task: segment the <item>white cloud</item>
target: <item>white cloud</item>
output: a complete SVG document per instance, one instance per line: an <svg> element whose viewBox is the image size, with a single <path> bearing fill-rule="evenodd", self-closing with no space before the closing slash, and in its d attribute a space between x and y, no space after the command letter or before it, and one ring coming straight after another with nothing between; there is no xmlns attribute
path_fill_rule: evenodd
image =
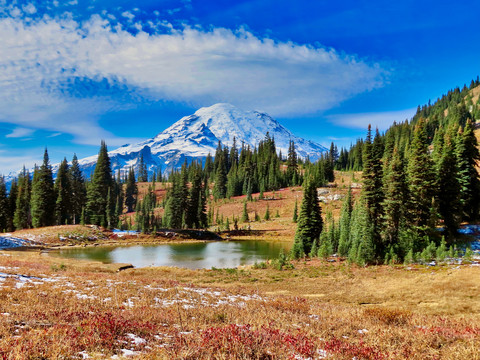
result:
<svg viewBox="0 0 480 360"><path fill-rule="evenodd" d="M35 130L33 129L18 127L12 131L12 133L6 135L5 137L8 138L23 138L31 136L34 132Z"/></svg>
<svg viewBox="0 0 480 360"><path fill-rule="evenodd" d="M31 3L30 3L23 7L24 12L31 15L36 13L37 11L36 7Z"/></svg>
<svg viewBox="0 0 480 360"><path fill-rule="evenodd" d="M377 128L382 131L388 129L395 121L398 123L411 119L415 114L417 109L415 108L397 111L365 113L333 115L329 117L329 121L337 125L353 128L366 129L370 123L373 129Z"/></svg>
<svg viewBox="0 0 480 360"><path fill-rule="evenodd" d="M59 91L60 85L73 77L124 83L129 87L137 89L153 100L168 100L185 102L194 106L205 106L217 102L230 102L243 108L262 110L278 116L297 115L325 110L357 94L382 86L386 72L380 66L328 49L260 38L242 29L235 31L222 28L204 29L189 27L176 29L170 24L156 24L169 33L148 34L142 30L141 23L135 23L139 31L135 35L97 15L82 24L65 14L61 17L25 21L19 18L7 17L0 19L0 121L14 123L24 127L41 128L74 135L77 142L87 144L97 144L100 138L105 138L111 144L124 143L126 139L118 139L98 125L98 120L102 114L125 107L113 98L101 97L91 93L79 98ZM134 14L123 14L131 19Z"/></svg>

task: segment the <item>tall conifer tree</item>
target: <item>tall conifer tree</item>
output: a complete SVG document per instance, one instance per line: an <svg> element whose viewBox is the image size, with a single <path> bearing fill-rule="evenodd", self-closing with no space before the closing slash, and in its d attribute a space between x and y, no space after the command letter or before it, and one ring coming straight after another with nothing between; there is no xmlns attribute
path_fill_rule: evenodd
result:
<svg viewBox="0 0 480 360"><path fill-rule="evenodd" d="M86 215L90 223L98 225L107 226L107 206L108 204L107 199L109 190L112 185L112 178L110 161L106 144L102 141L92 180L87 190L87 194Z"/></svg>
<svg viewBox="0 0 480 360"><path fill-rule="evenodd" d="M31 205L32 219L32 223L34 227L52 226L55 221L55 196L52 170L49 161L48 153L47 149L45 149L43 162L36 175L32 190Z"/></svg>

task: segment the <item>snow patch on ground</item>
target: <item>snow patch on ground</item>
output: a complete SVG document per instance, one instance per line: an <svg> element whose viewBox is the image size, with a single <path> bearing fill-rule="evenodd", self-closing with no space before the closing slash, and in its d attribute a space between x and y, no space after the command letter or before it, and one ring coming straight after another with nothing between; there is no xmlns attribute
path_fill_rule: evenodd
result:
<svg viewBox="0 0 480 360"><path fill-rule="evenodd" d="M26 246L31 246L35 244L33 241L11 236L11 234L7 233L0 236L0 249L5 249L21 247Z"/></svg>

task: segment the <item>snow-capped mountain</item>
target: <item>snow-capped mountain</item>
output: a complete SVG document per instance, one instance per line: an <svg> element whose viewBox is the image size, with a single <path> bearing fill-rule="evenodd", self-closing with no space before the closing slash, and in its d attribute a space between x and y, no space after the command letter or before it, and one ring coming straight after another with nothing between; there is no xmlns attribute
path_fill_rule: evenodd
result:
<svg viewBox="0 0 480 360"><path fill-rule="evenodd" d="M257 146L260 141L264 139L267 132L275 139L276 149L286 156L290 140L294 141L297 153L302 158L309 156L313 161L328 149L319 144L297 137L267 114L254 111L243 111L230 104L220 103L209 107L201 108L193 114L182 118L162 132L152 138L134 145L126 145L109 152L113 171L127 171L132 166L137 169L142 154L149 171L156 171L160 166L164 174L182 165L186 158L188 162L195 159L204 160L209 153L214 156L219 141L225 146L231 147L235 136L237 145L241 146L242 142L253 147ZM97 155L78 160L83 172L88 177L92 174L97 160ZM53 166L54 174L58 166Z"/></svg>

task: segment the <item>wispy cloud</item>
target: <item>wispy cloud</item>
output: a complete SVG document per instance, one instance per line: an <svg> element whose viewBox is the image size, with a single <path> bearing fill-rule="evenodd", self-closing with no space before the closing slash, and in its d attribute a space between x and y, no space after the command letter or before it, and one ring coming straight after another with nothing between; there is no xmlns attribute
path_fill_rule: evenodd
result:
<svg viewBox="0 0 480 360"><path fill-rule="evenodd" d="M229 102L248 109L257 109L284 116L311 113L327 109L357 94L382 86L387 72L380 66L327 48L284 42L258 37L243 29L233 30L222 28L205 29L187 26L177 28L167 23L154 24L158 31L154 34L143 31L140 21L134 24L138 31L133 34L105 14L101 17L96 15L83 22L73 19L68 13L52 17L25 18L25 13L34 13L33 5L21 9L13 7L0 21L0 110L0 121L13 123L23 127L40 128L74 135L76 143L97 144L100 138L108 139L110 145L124 143L126 139L118 139L98 124L99 118L107 112L135 106L135 101L125 101L109 94L98 94L98 88L85 88L82 97L75 92L64 91L64 83L77 84L73 79L90 79L95 82L106 81L109 85L120 84L130 91L136 91L143 99L180 101L195 106L203 106L218 102ZM123 14L133 21L133 12Z"/></svg>
<svg viewBox="0 0 480 360"><path fill-rule="evenodd" d="M344 127L364 129L366 130L368 125L371 124L374 130L377 126L379 130L387 130L395 121L398 123L406 120L410 120L416 112L416 108L397 111L364 113L332 115L328 118L330 122Z"/></svg>
<svg viewBox="0 0 480 360"><path fill-rule="evenodd" d="M6 135L5 137L8 138L25 138L30 136L36 131L33 129L18 127L12 131L12 133Z"/></svg>

